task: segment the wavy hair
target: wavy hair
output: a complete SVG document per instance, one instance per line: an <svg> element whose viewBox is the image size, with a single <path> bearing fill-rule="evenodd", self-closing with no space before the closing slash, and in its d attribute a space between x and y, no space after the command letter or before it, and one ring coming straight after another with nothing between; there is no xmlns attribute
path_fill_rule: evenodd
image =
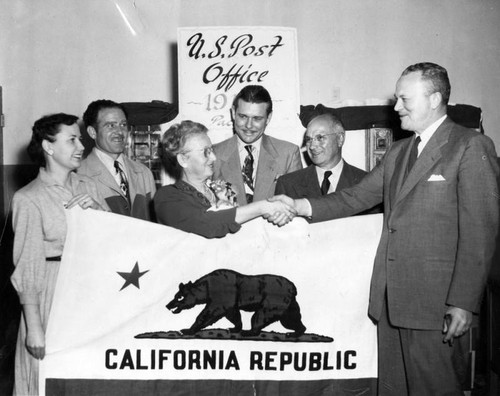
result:
<svg viewBox="0 0 500 396"><path fill-rule="evenodd" d="M61 125L66 125L70 126L77 123L78 117L63 113L58 113L56 114L48 115L36 120L32 128L32 136L27 148L27 151L30 158L41 167L45 167L46 162L42 145L43 139L53 143L56 139L56 135L60 132Z"/></svg>
<svg viewBox="0 0 500 396"><path fill-rule="evenodd" d="M267 116L273 111L273 105L271 97L267 89L262 86L258 85L248 85L243 88L235 97L232 104L234 109L237 110L238 102L240 99L246 102L251 103L267 103Z"/></svg>
<svg viewBox="0 0 500 396"><path fill-rule="evenodd" d="M166 172L177 180L181 179L182 169L177 160L177 155L182 152L188 138L194 135L206 134L208 130L203 124L195 122L189 120L185 120L177 124L172 125L163 135L160 146L160 156Z"/></svg>

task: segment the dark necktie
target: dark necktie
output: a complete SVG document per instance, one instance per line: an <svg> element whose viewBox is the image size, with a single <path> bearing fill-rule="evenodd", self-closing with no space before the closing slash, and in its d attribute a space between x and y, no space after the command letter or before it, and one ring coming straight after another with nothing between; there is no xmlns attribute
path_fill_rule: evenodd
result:
<svg viewBox="0 0 500 396"><path fill-rule="evenodd" d="M418 146L421 140L422 139L418 136L417 136L414 141L410 154L407 165L406 175L408 175L410 172L418 156Z"/></svg>
<svg viewBox="0 0 500 396"><path fill-rule="evenodd" d="M254 158L252 154L252 145L246 145L245 148L248 153L245 159L244 164L242 170L242 174L244 182L250 189L253 193L254 189L253 178L253 172ZM247 198L247 202L250 203L253 201L253 194L246 194Z"/></svg>
<svg viewBox="0 0 500 396"><path fill-rule="evenodd" d="M331 184L329 180L329 178L332 174L332 172L330 171L326 171L324 174L324 178L321 185L321 191L322 195L326 195L327 194Z"/></svg>
<svg viewBox="0 0 500 396"><path fill-rule="evenodd" d="M125 174L121 167L119 162L118 161L114 161L114 166L117 174L119 174L120 178L120 188L122 192L128 200L130 200L129 193L129 187L127 179Z"/></svg>

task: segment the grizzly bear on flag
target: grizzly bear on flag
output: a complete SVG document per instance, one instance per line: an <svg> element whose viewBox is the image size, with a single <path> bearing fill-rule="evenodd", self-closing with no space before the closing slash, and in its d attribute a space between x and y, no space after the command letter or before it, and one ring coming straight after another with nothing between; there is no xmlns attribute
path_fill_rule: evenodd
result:
<svg viewBox="0 0 500 396"><path fill-rule="evenodd" d="M254 336L259 335L262 329L271 324L278 321L286 328L294 331L286 336L297 337L302 335L306 329L301 320L300 308L296 300L297 291L295 285L289 280L281 276L265 274L252 276L225 269L218 269L200 278L194 282L180 283L178 291L172 301L165 306L175 314L200 304L207 304L190 328L181 330L184 335L192 335L225 317L235 326L229 332L239 333L243 336ZM251 317L251 330L242 330L241 311L255 312Z"/></svg>

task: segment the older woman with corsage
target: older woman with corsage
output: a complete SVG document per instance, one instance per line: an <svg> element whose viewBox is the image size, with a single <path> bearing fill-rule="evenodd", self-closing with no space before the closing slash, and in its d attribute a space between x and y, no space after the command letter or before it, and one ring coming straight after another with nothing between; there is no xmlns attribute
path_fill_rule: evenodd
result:
<svg viewBox="0 0 500 396"><path fill-rule="evenodd" d="M11 281L19 296L23 314L21 318L16 348L14 395L38 395L38 360L43 359L45 355L45 333L50 311L66 235L66 220L65 211L77 206L86 209L108 209L97 189L95 182L86 176L76 174L74 170L80 166L84 149L76 116L60 113L43 117L34 123L32 137L28 147L28 154L40 166L37 178L15 193L13 200L13 215L14 241L13 254L15 269L11 277Z"/></svg>
<svg viewBox="0 0 500 396"><path fill-rule="evenodd" d="M288 206L267 201L257 201L239 208L235 199L236 195L232 189L230 183L220 180L212 180L216 157L213 150L211 141L207 134L207 128L202 124L190 121L183 121L172 126L164 133L161 143L161 156L166 172L177 180L175 184L164 186L157 191L154 200L156 215L159 223L209 238L218 238L238 231L242 223L261 216L272 220L276 223L285 224L286 220L294 216L294 209Z"/></svg>

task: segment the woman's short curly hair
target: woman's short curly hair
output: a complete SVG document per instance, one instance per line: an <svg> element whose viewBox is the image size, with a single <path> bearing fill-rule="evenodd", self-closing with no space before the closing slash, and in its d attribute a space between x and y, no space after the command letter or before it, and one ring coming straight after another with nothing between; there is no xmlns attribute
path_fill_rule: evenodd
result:
<svg viewBox="0 0 500 396"><path fill-rule="evenodd" d="M32 128L32 135L30 143L28 144L27 151L30 158L33 161L41 167L46 165L42 143L44 139L50 142L54 142L56 140L56 136L60 131L60 125L67 125L69 126L77 123L78 117L63 113L58 113L56 114L48 115L36 120Z"/></svg>
<svg viewBox="0 0 500 396"><path fill-rule="evenodd" d="M208 130L203 124L195 122L189 120L185 120L177 124L172 125L163 135L161 142L161 159L166 172L177 180L181 179L182 169L177 160L177 155L182 152L188 139L189 138L194 135L206 134Z"/></svg>

